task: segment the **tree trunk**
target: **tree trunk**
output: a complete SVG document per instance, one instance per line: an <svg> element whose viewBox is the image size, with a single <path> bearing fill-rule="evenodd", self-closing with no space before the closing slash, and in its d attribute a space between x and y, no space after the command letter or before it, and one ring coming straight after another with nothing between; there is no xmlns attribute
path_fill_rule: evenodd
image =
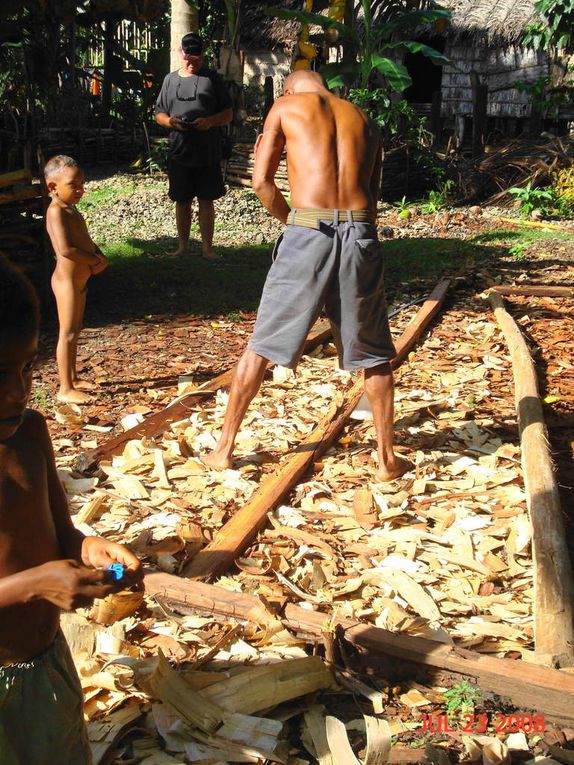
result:
<svg viewBox="0 0 574 765"><path fill-rule="evenodd" d="M179 69L181 65L180 50L181 39L185 34L198 31L199 23L198 9L193 0L171 0L171 20L170 35L171 39L170 52L170 70L174 71Z"/></svg>

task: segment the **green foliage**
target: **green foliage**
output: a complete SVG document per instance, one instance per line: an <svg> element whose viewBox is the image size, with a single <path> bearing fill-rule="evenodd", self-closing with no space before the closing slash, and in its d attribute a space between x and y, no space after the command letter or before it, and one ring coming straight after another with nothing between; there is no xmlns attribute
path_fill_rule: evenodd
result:
<svg viewBox="0 0 574 765"><path fill-rule="evenodd" d="M481 691L466 680L462 680L444 693L447 700L445 707L445 711L448 716L453 717L473 712L476 704L482 697Z"/></svg>
<svg viewBox="0 0 574 765"><path fill-rule="evenodd" d="M426 118L420 117L408 103L405 99L393 102L386 89L382 88L371 90L367 88L352 88L348 95L350 101L354 103L369 115L379 127L386 138L400 133L403 138L418 143L427 143L430 136L425 128Z"/></svg>
<svg viewBox="0 0 574 765"><path fill-rule="evenodd" d="M552 87L551 81L548 76L543 76L532 82L516 82L514 85L519 92L523 92L528 95L530 104L541 111L547 117L556 118L561 107L570 104L574 103L574 86L570 83L566 82L557 87Z"/></svg>
<svg viewBox="0 0 574 765"><path fill-rule="evenodd" d="M435 63L445 63L449 61L444 55L424 44L406 39L407 34L415 34L420 25L431 25L441 20L448 21L451 12L437 7L433 2L428 3L429 7L422 10L410 10L401 3L392 3L389 7L389 12L382 23L376 23L373 19L372 8L381 4L370 0L361 0L355 5L362 10L362 32L355 25L339 23L321 14L275 8L266 9L265 14L279 18L298 21L304 24L316 25L332 34L336 33L337 39L346 43L352 49L353 57L340 62L324 66L321 70L330 88L357 85L361 88L367 88L371 82L374 74L382 75L388 88L400 94L413 83L405 66L397 61L405 51L419 52L428 57Z"/></svg>
<svg viewBox="0 0 574 765"><path fill-rule="evenodd" d="M449 179L440 184L438 190L430 190L427 201L421 206L421 212L424 214L434 214L447 206L451 195L455 187L455 182Z"/></svg>
<svg viewBox="0 0 574 765"><path fill-rule="evenodd" d="M517 201L520 202L520 212L523 217L529 217L534 210L539 210L545 215L549 215L555 201L555 192L551 189L540 189L532 187L532 183L530 180L525 187L513 187L508 191L515 196Z"/></svg>
<svg viewBox="0 0 574 765"><path fill-rule="evenodd" d="M534 24L528 28L525 37L525 43L532 46L536 50L546 51L550 49L570 54L574 53L574 0L538 0L535 4L537 18Z"/></svg>
<svg viewBox="0 0 574 765"><path fill-rule="evenodd" d="M525 259L525 250L531 241L517 242L508 249L508 253L516 260L520 261Z"/></svg>

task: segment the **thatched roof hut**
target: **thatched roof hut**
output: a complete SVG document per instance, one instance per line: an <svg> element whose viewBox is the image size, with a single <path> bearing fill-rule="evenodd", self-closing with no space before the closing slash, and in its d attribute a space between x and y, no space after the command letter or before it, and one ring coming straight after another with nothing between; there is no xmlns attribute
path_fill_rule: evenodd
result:
<svg viewBox="0 0 574 765"><path fill-rule="evenodd" d="M265 9L271 7L301 10L301 0L274 0L274 2L265 2L261 0L244 0L241 6L240 27L240 42L243 49L253 51L285 51L290 53L295 45L300 28L300 24L295 21L287 21L265 15Z"/></svg>
<svg viewBox="0 0 574 765"><path fill-rule="evenodd" d="M447 33L448 37L472 36L496 44L513 44L519 42L527 26L533 22L535 17L535 0L439 0L441 5L452 11L452 22Z"/></svg>

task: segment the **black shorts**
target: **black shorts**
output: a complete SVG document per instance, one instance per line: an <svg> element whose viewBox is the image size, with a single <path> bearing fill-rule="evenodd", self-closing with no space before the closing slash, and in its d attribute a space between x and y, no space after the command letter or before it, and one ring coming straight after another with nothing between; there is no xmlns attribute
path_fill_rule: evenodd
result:
<svg viewBox="0 0 574 765"><path fill-rule="evenodd" d="M175 202L191 202L195 197L203 201L211 201L221 198L225 193L220 164L195 167L186 167L170 161L168 168L169 189L168 194L170 199Z"/></svg>

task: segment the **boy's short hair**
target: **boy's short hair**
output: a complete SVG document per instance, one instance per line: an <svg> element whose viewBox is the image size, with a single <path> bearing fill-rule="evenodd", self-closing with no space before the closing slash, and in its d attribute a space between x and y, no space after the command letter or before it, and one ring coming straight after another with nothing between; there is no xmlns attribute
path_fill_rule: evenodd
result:
<svg viewBox="0 0 574 765"><path fill-rule="evenodd" d="M77 161L71 157L64 155L56 155L47 161L44 170L44 175L47 180L60 174L62 170L68 167L79 168L79 165Z"/></svg>
<svg viewBox="0 0 574 765"><path fill-rule="evenodd" d="M34 288L28 278L4 257L0 254L0 340L16 337L30 337L38 333L40 315L38 298Z"/></svg>

